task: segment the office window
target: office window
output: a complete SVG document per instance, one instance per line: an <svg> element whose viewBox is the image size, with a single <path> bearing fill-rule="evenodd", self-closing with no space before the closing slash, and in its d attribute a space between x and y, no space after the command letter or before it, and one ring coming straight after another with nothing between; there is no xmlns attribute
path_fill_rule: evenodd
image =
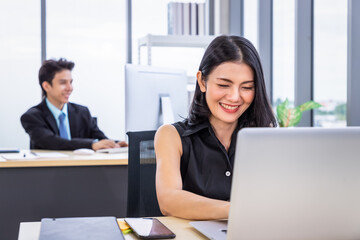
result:
<svg viewBox="0 0 360 240"><path fill-rule="evenodd" d="M138 39L144 37L148 34L159 35L168 35L168 3L174 1L168 0L159 0L155 1L141 0L132 0L132 25L133 37L132 41L133 57L133 63L136 64L139 62L138 46ZM171 47L151 47L151 65L154 66L168 67L185 69L190 77L190 82L195 81L195 76L204 52L203 48L172 47ZM141 50L140 63L147 66L148 53L146 48L142 46ZM191 2L203 3L205 0L192 0ZM190 1L182 1L186 3Z"/></svg>
<svg viewBox="0 0 360 240"><path fill-rule="evenodd" d="M273 3L273 100L272 98L274 108L287 98L292 105L294 102L294 46L295 42L294 38L295 32L295 0L274 0Z"/></svg>
<svg viewBox="0 0 360 240"><path fill-rule="evenodd" d="M258 51L258 1L250 0L244 0L244 37L251 41Z"/></svg>
<svg viewBox="0 0 360 240"><path fill-rule="evenodd" d="M11 1L0 1L0 8L0 77L1 81L0 108L1 115L0 122L0 147L12 147L29 148L29 139L22 127L20 123L20 116L30 107L40 102L41 96L41 92L38 83L38 70L41 62L40 55L40 0L15 0Z"/></svg>
<svg viewBox="0 0 360 240"><path fill-rule="evenodd" d="M93 116L97 117L99 128L103 130L108 137L115 139L125 139L125 126L124 83L125 45L126 32L125 11L125 1L109 0L79 0L75 1L67 0L52 0L47 2L47 58L55 58L64 57L75 62L75 67L73 71L74 89L70 101L88 106Z"/></svg>
<svg viewBox="0 0 360 240"><path fill-rule="evenodd" d="M347 97L346 93L347 83L347 1L339 0L315 0L314 3L314 99L324 106L319 109L314 111L314 126L332 127L339 126L346 126L346 101Z"/></svg>

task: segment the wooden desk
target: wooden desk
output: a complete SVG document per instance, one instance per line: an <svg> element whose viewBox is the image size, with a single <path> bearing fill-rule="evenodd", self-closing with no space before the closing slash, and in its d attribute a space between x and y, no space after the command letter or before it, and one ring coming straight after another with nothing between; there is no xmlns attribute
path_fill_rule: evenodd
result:
<svg viewBox="0 0 360 240"><path fill-rule="evenodd" d="M191 221L172 217L157 217L163 223L171 230L176 234L176 239L183 240L187 240L208 239L188 224ZM38 240L41 226L41 222L21 222L19 230L18 240ZM133 233L124 235L126 240L133 240L138 239Z"/></svg>
<svg viewBox="0 0 360 240"><path fill-rule="evenodd" d="M74 151L60 151L38 150L33 150L30 152L40 153L52 152L56 152L63 153L69 156L66 158L43 158L27 160L7 160L1 157L0 153L0 168L11 167L33 167L66 166L80 166L113 165L128 165L128 153L106 154L108 153L98 153L91 155L77 155L72 152ZM25 153L29 154L30 150L22 150L21 153Z"/></svg>
<svg viewBox="0 0 360 240"><path fill-rule="evenodd" d="M127 153L115 154L111 154L97 153L93 155L75 155L70 151L56 151L62 153L69 154L69 158L59 159L38 159L22 161L17 160L5 161L0 161L0 239L16 239L20 222L39 221L45 217L65 217L106 216L126 217L127 190Z"/></svg>

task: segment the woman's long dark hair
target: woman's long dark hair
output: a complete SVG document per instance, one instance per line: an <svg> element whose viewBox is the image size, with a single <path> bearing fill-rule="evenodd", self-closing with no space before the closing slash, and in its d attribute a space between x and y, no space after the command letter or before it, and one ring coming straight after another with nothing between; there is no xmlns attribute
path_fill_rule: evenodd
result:
<svg viewBox="0 0 360 240"><path fill-rule="evenodd" d="M199 67L199 71L201 71L203 80L206 82L209 75L216 67L225 62L241 62L250 66L254 73L255 89L255 96L252 103L239 119L239 124L243 127L262 127L277 126L276 120L267 96L266 91L263 72L259 56L255 48L250 41L242 37L236 36L219 36L212 41L206 50ZM188 121L190 125L195 125L207 120L211 114L210 110L206 102L205 93L201 92L197 81L193 100L189 112Z"/></svg>

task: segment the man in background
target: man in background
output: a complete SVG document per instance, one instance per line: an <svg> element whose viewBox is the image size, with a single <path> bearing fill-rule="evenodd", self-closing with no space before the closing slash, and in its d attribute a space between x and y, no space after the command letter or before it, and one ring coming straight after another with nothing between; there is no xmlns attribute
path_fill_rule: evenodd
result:
<svg viewBox="0 0 360 240"><path fill-rule="evenodd" d="M73 90L72 82L73 81L71 72L74 66L73 62L61 58L58 60L48 60L44 61L39 71L39 82L43 92L44 98L41 103L31 108L21 116L21 122L23 127L30 137L30 149L37 149L62 150L73 150L81 148L87 148L95 150L107 148L113 148L127 146L126 142L116 142L107 138L104 134L98 127L96 121L91 115L87 107L69 102L69 98Z"/></svg>

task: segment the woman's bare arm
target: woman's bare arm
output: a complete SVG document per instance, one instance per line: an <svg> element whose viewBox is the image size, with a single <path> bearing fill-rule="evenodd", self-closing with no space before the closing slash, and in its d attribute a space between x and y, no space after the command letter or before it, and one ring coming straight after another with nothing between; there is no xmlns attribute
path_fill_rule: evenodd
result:
<svg viewBox="0 0 360 240"><path fill-rule="evenodd" d="M183 190L182 189L182 180L180 170L180 161L182 154L182 145L180 137L175 127L171 125L163 125L157 132L155 136L155 146L157 166L156 175L156 184L157 196L160 208L163 214L189 219L217 219L228 218L230 203L226 201L212 199L205 197Z"/></svg>

